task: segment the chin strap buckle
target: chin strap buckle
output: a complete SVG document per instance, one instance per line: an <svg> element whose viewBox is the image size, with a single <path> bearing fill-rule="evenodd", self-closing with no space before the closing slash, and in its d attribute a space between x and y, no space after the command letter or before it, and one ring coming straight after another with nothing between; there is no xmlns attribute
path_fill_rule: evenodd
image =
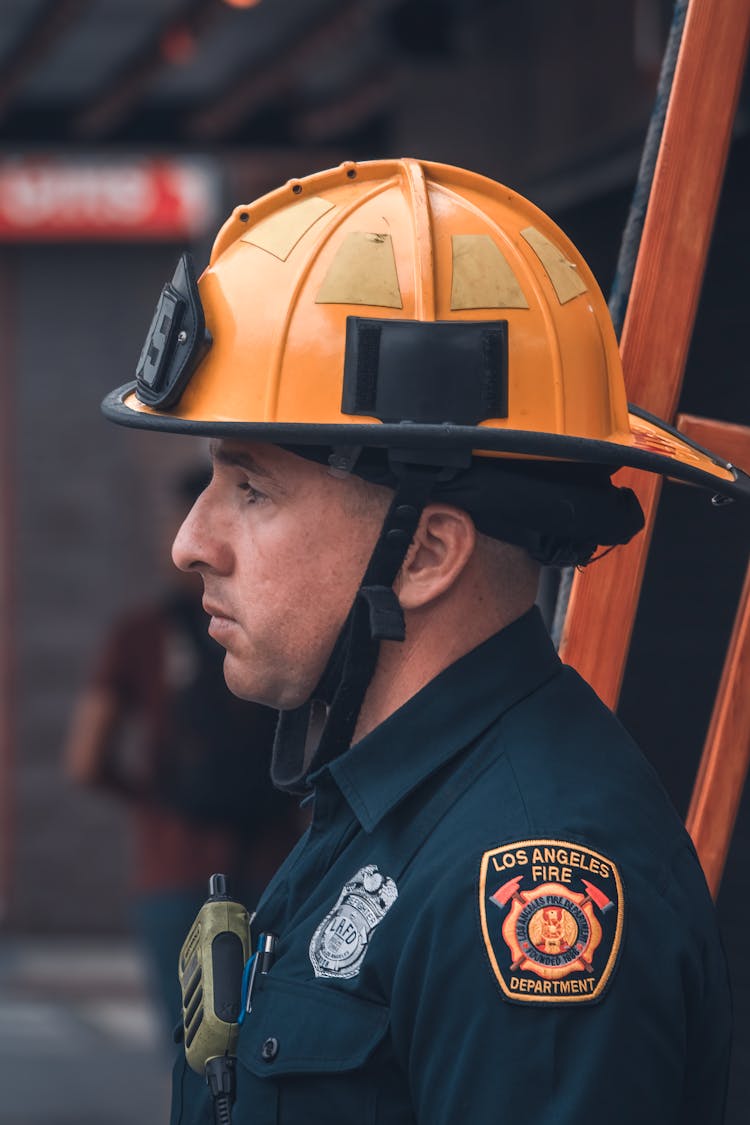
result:
<svg viewBox="0 0 750 1125"><path fill-rule="evenodd" d="M403 612L395 592L389 586L362 586L357 594L368 604L369 616L370 635L373 640L388 640L402 642L405 638L405 625Z"/></svg>

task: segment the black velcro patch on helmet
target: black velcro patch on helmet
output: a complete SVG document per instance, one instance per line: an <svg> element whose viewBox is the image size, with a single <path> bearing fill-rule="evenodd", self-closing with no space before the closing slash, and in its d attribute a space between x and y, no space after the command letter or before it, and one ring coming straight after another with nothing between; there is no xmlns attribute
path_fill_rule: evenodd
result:
<svg viewBox="0 0 750 1125"><path fill-rule="evenodd" d="M508 398L507 321L447 321L429 322L351 317L347 323L342 412L351 415L369 415L383 422L472 425L487 419L508 417Z"/></svg>
<svg viewBox="0 0 750 1125"><path fill-rule="evenodd" d="M159 298L146 341L141 352L136 371L136 392L138 399L148 406L166 408L174 404L180 396L190 377L212 343L211 335L206 329L203 311L191 257L185 252L180 259L171 282L166 283Z"/></svg>

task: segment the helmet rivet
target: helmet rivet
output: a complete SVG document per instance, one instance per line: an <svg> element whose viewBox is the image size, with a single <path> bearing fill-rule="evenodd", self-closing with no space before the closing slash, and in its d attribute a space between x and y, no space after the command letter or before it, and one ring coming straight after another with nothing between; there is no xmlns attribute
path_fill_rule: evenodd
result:
<svg viewBox="0 0 750 1125"><path fill-rule="evenodd" d="M184 344L187 340L187 333L185 330L181 330L177 337L177 343Z"/></svg>
<svg viewBox="0 0 750 1125"><path fill-rule="evenodd" d="M300 194L302 191L302 186L299 184L294 184L292 187L292 192L295 194Z"/></svg>
<svg viewBox="0 0 750 1125"><path fill-rule="evenodd" d="M243 210L238 217L241 222L245 223L249 221L249 213Z"/></svg>
<svg viewBox="0 0 750 1125"><path fill-rule="evenodd" d="M386 540L394 544L402 544L410 540L410 537L404 529L396 528L391 528L386 535Z"/></svg>
<svg viewBox="0 0 750 1125"><path fill-rule="evenodd" d="M357 170L353 168L348 169L346 174L348 178L352 179L356 178L357 174Z"/></svg>

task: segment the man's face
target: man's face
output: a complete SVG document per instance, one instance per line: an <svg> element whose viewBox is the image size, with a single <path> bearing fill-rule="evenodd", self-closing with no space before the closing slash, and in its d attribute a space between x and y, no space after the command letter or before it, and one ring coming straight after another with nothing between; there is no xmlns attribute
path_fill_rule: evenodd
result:
<svg viewBox="0 0 750 1125"><path fill-rule="evenodd" d="M388 491L355 480L332 478L326 468L268 444L223 440L212 444L213 478L179 529L171 553L178 569L201 573L204 585L204 608L211 618L207 630L226 650L224 669L227 684L236 695L285 710L301 705L315 688L364 573L388 503Z"/></svg>

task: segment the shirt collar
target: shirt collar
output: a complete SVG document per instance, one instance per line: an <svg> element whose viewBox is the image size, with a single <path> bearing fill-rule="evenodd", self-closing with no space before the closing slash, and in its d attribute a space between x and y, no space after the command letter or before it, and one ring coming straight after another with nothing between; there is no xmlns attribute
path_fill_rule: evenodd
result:
<svg viewBox="0 0 750 1125"><path fill-rule="evenodd" d="M319 771L311 780L315 781L328 771L366 832L370 832L402 800L448 760L468 746L501 715L560 670L560 662L536 606L520 618L452 664L363 739Z"/></svg>

